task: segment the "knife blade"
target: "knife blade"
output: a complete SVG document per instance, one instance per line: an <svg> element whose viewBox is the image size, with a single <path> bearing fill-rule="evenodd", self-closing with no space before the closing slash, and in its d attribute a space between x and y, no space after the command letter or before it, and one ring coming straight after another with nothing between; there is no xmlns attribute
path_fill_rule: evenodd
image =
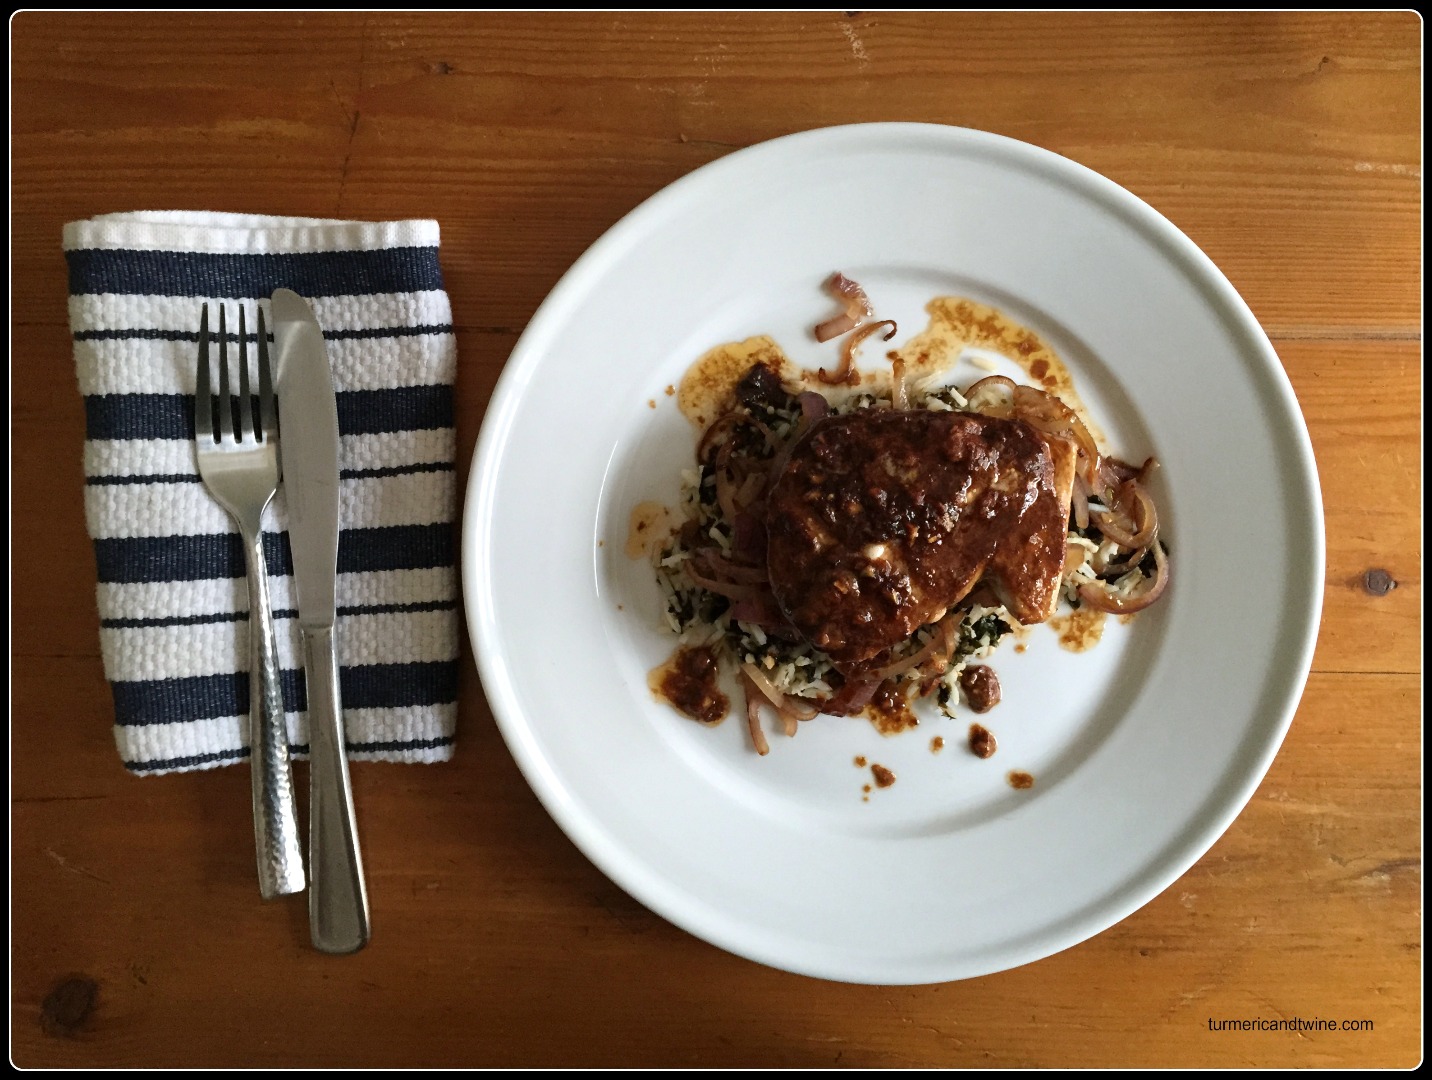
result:
<svg viewBox="0 0 1432 1080"><path fill-rule="evenodd" d="M286 501L306 677L310 736L310 776L309 899L311 939L316 948L327 953L348 953L362 948L370 936L367 896L346 755L334 632L339 520L339 434L336 395L323 332L307 301L291 290L279 289L272 294L271 307L277 356L277 404L280 425L282 482Z"/></svg>

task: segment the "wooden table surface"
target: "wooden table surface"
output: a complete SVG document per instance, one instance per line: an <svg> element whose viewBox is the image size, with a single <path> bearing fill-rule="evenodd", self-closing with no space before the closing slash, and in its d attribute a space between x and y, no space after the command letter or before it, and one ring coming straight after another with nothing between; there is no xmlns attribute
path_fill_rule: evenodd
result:
<svg viewBox="0 0 1432 1080"><path fill-rule="evenodd" d="M25 1066L426 1065L924 1066L1187 1065L1410 1066L1420 1059L1420 226L1420 24L1414 14L824 14L21 14L12 25L12 1056ZM876 119L929 121L985 129L1042 145L1107 175L1163 212L1222 267L1266 328L1292 380L1313 437L1326 507L1328 562L1322 631L1306 693L1284 746L1249 807L1207 855L1164 894L1106 933L1037 964L968 982L906 989L830 984L765 968L715 949L643 909L584 859L538 804L499 737L470 658L464 660L457 759L442 767L355 766L377 936L365 953L335 960L307 948L304 901L259 904L249 850L247 769L140 780L121 769L111 737L112 704L100 664L93 558L82 515L83 408L71 365L61 224L115 210L182 208L373 219L437 217L459 342L458 423L462 479L491 390L517 335L563 270L612 223L664 185L733 150L799 129ZM1370 1020L1370 1031L1210 1031L1209 1018ZM1368 588L1369 571L1386 571L1396 588Z"/></svg>

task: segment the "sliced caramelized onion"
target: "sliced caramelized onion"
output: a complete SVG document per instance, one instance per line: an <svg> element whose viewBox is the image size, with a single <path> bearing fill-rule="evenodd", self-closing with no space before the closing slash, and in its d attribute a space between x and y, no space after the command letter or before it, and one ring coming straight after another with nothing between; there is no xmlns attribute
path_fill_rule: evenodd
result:
<svg viewBox="0 0 1432 1080"><path fill-rule="evenodd" d="M1135 540L1134 532L1124 526L1112 512L1094 511L1090 515L1093 523L1105 537L1121 547L1131 550L1140 546Z"/></svg>
<svg viewBox="0 0 1432 1080"><path fill-rule="evenodd" d="M802 421L806 426L823 417L829 413L829 403L825 397L813 391L804 391L798 396L797 400L802 412Z"/></svg>
<svg viewBox="0 0 1432 1080"><path fill-rule="evenodd" d="M764 487L766 478L758 472L748 475L736 492L734 498L736 505L741 508L746 508L751 506L756 502ZM738 514L733 514L731 518L733 523Z"/></svg>
<svg viewBox="0 0 1432 1080"><path fill-rule="evenodd" d="M1082 477L1075 473L1072 489L1072 513L1076 527L1082 530L1087 528L1089 524L1088 490Z"/></svg>
<svg viewBox="0 0 1432 1080"><path fill-rule="evenodd" d="M1109 457L1100 460L1096 484L1091 485L1091 490L1101 492L1113 492L1128 480L1137 477L1140 470L1122 461Z"/></svg>
<svg viewBox="0 0 1432 1080"><path fill-rule="evenodd" d="M706 464L709 456L720 438L729 433L735 424L746 418L741 411L733 411L723 415L716 420L706 429L697 445L696 458L699 464Z"/></svg>
<svg viewBox="0 0 1432 1080"><path fill-rule="evenodd" d="M714 464L716 493L718 502L726 521L733 522L737 513L733 483L729 470L729 462L733 445L732 439L728 438L718 450Z"/></svg>
<svg viewBox="0 0 1432 1080"><path fill-rule="evenodd" d="M892 362L892 402L894 409L905 410L909 408L909 393L906 375L906 366L903 358L897 355Z"/></svg>
<svg viewBox="0 0 1432 1080"><path fill-rule="evenodd" d="M1116 497L1116 504L1126 512L1134 531L1127 531L1111 512L1099 512L1092 515L1094 523L1106 537L1122 547L1133 550L1147 547L1157 535L1158 521L1156 509L1152 499L1136 479L1130 479L1119 487Z"/></svg>
<svg viewBox="0 0 1432 1080"><path fill-rule="evenodd" d="M1073 410L1058 398L1038 388L1027 386L1017 386L1012 394L1015 416L1046 434L1071 439L1077 444L1079 450L1080 472L1089 485L1096 484L1099 475L1100 455L1096 443L1087 427Z"/></svg>
<svg viewBox="0 0 1432 1080"><path fill-rule="evenodd" d="M713 548L704 548L692 554L691 563L697 564L701 572L718 580L738 584L756 584L768 582L767 570L763 567L751 567L734 564Z"/></svg>
<svg viewBox="0 0 1432 1080"><path fill-rule="evenodd" d="M823 342L847 333L859 326L859 318L848 313L842 314L818 325L815 329L815 335L818 341Z"/></svg>
<svg viewBox="0 0 1432 1080"><path fill-rule="evenodd" d="M798 721L807 721L815 718L819 713L819 709L811 703L793 695L787 695L783 712Z"/></svg>
<svg viewBox="0 0 1432 1080"><path fill-rule="evenodd" d="M998 375L992 375L981 379L975 383L966 391L965 396L969 410L984 415L1003 419L1007 419L1014 415L1014 394L1017 386L1010 378Z"/></svg>
<svg viewBox="0 0 1432 1080"><path fill-rule="evenodd" d="M858 374L855 368L855 351L864 340L887 325L890 329L883 335L883 340L889 341L897 332L897 324L890 319L864 325L843 344L841 365L834 374L828 375L823 367L817 371L817 378L826 385L857 384Z"/></svg>
<svg viewBox="0 0 1432 1080"><path fill-rule="evenodd" d="M1110 562L1095 576L1104 581L1113 582L1133 570L1137 570L1148 553L1148 548L1140 548L1127 558L1117 563Z"/></svg>
<svg viewBox="0 0 1432 1080"><path fill-rule="evenodd" d="M746 600L758 602L770 596L769 589L762 585L725 582L703 573L700 569L692 565L693 560L687 560L682 568L687 578L695 584L707 591L738 601Z"/></svg>
<svg viewBox="0 0 1432 1080"><path fill-rule="evenodd" d="M843 302L845 309L843 313L816 326L814 332L817 340L823 342L846 333L855 328L864 320L873 316L873 308L863 289L856 283L845 277L842 273L836 272L825 284L825 288Z"/></svg>
<svg viewBox="0 0 1432 1080"><path fill-rule="evenodd" d="M741 664L741 670L750 681L773 706L779 710L783 710L786 706L785 695L775 687L757 665L747 662Z"/></svg>
<svg viewBox="0 0 1432 1080"><path fill-rule="evenodd" d="M869 673L868 678L878 683L905 673L920 666L933 657L948 658L957 643L959 627L963 617L962 613L950 613L936 626L929 641L917 652Z"/></svg>
<svg viewBox="0 0 1432 1080"><path fill-rule="evenodd" d="M776 709L781 718L786 736L795 736L797 721L812 719L818 712L811 706L779 691L759 667L751 663L742 663L741 669L745 677Z"/></svg>
<svg viewBox="0 0 1432 1080"><path fill-rule="evenodd" d="M1153 549L1156 565L1156 573L1151 583L1138 594L1125 597L1114 593L1101 584L1086 584L1079 589L1079 596L1084 603L1098 610L1115 614L1130 614L1143 610L1158 600L1168 585L1170 578L1169 564L1161 544L1155 543Z"/></svg>
<svg viewBox="0 0 1432 1080"><path fill-rule="evenodd" d="M743 669L742 681L746 699L746 715L748 730L757 753L763 756L769 753L769 746L760 725L759 712L759 703L763 696Z"/></svg>

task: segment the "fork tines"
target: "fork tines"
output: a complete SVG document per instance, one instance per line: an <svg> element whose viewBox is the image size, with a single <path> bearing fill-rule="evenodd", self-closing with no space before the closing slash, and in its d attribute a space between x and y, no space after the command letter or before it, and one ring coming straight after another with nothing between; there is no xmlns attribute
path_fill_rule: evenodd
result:
<svg viewBox="0 0 1432 1080"><path fill-rule="evenodd" d="M266 323L262 306L257 309L257 349L259 396L256 424L248 360L248 340L245 304L239 303L237 342L238 393L235 399L229 373L229 340L225 306L220 303L217 329L219 369L217 398L211 392L209 306L207 302L203 305L199 335L200 360L197 367L195 405L195 435L219 443L263 443L271 438L276 421Z"/></svg>

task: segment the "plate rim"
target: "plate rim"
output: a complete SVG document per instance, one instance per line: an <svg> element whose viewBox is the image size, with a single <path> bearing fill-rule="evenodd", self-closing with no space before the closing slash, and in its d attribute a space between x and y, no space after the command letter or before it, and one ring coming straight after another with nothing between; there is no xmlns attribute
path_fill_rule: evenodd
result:
<svg viewBox="0 0 1432 1080"><path fill-rule="evenodd" d="M1218 266L1181 229L1137 195L1087 166L1037 145L987 131L930 123L877 122L813 128L753 144L696 168L653 193L603 232L557 281L527 323L504 364L484 413L464 501L461 552L463 601L474 658L491 711L506 744L539 802L582 854L619 887L669 922L720 948L771 967L830 980L883 985L922 985L968 978L1021 966L1077 945L1126 919L1187 873L1225 833L1249 803L1282 746L1304 692L1318 638L1326 573L1326 526L1317 465L1305 419L1284 366L1253 312ZM495 629L485 554L490 548L491 507L504 445L533 368L541 359L545 328L610 251L694 187L803 143L875 140L899 136L936 143L983 146L997 155L1016 155L1089 194L1143 231L1167 256L1182 262L1191 277L1214 292L1212 307L1257 358L1257 371L1283 407L1274 431L1286 454L1280 463L1297 482L1288 499L1308 512L1295 535L1310 546L1301 585L1288 595L1303 598L1305 612L1279 681L1270 679L1264 693L1280 710L1276 723L1246 732L1258 745L1256 754L1219 778L1200 812L1185 823L1131 881L1114 883L1102 899L1025 939L1030 945L993 967L932 977L854 971L848 965L805 963L732 937L671 902L628 861L628 855L565 799L558 780L522 739L526 723L520 705L507 694L508 669ZM1032 944L1050 935L1058 940L1053 948Z"/></svg>

